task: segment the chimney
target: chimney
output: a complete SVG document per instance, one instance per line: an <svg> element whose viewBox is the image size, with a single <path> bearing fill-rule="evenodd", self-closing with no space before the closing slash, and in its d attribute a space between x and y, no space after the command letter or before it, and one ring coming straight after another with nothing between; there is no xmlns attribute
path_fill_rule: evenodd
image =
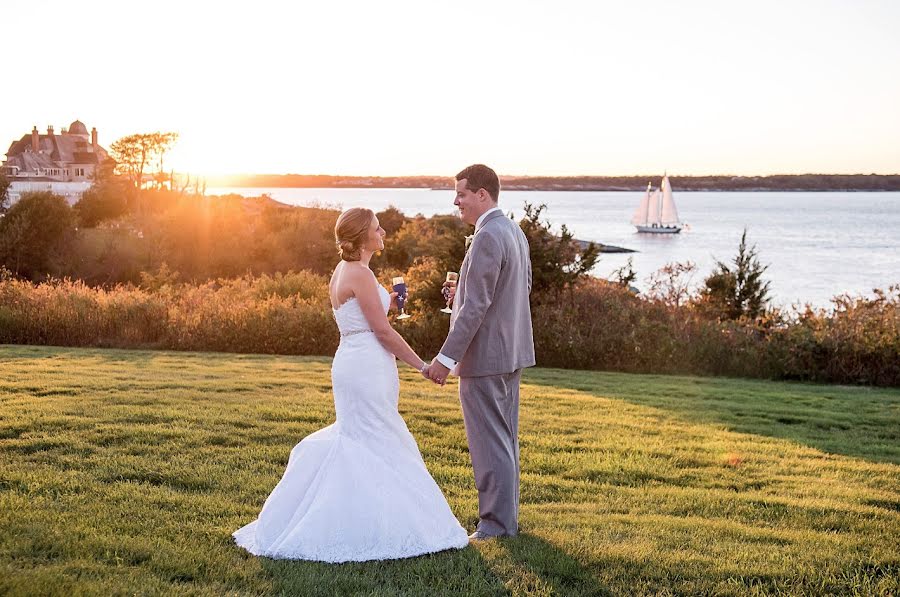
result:
<svg viewBox="0 0 900 597"><path fill-rule="evenodd" d="M32 152L37 153L39 152L39 134L35 125L32 131Z"/></svg>
<svg viewBox="0 0 900 597"><path fill-rule="evenodd" d="M54 137L54 129L52 125L49 125L47 129L47 135L52 137L53 135Z"/></svg>
<svg viewBox="0 0 900 597"><path fill-rule="evenodd" d="M93 150L96 154L98 147L98 133L96 127L93 127L91 131L91 141L93 149Z"/></svg>

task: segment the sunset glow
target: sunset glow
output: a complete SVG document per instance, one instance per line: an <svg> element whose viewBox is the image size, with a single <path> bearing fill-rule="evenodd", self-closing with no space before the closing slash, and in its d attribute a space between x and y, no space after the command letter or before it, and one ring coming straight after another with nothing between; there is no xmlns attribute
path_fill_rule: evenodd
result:
<svg viewBox="0 0 900 597"><path fill-rule="evenodd" d="M813 172L894 173L900 170L900 80L895 73L900 60L900 2L766 1L751 4L646 2L388 2L300 3L174 2L120 4L100 1L34 0L4 14L2 28L7 47L20 49L29 66L6 80L0 134L4 147L36 127L60 126L77 119L99 130L101 146L132 132L177 131L181 137L167 164L176 170L197 173L318 173L372 175L451 174L466 164L483 160L503 173L540 175L669 173L674 174L756 174ZM74 62L68 55L73 38L83 44Z"/></svg>

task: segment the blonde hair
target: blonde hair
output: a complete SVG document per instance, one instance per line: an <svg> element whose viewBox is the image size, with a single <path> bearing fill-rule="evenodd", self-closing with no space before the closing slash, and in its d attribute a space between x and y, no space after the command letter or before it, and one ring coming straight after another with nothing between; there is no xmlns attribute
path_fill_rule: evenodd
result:
<svg viewBox="0 0 900 597"><path fill-rule="evenodd" d="M368 235L369 228L375 215L371 209L356 207L345 211L338 217L335 227L335 239L341 259L345 261L360 261L362 247Z"/></svg>

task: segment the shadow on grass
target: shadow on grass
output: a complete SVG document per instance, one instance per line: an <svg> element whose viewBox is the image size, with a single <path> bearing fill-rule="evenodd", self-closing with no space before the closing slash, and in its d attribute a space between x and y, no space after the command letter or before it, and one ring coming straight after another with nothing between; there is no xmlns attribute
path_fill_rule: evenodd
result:
<svg viewBox="0 0 900 597"><path fill-rule="evenodd" d="M506 583L512 590L513 594L526 594L530 593L575 596L589 596L610 595L614 593L576 560L564 551L540 537L526 533L522 533L515 538L502 539L499 543L505 555L494 566L495 570L505 577ZM507 573L506 569L508 564L512 565Z"/></svg>
<svg viewBox="0 0 900 597"><path fill-rule="evenodd" d="M526 371L523 384L548 387L550 392L560 389L567 389L666 411L687 422L723 426L733 431L790 440L822 451L880 462L900 464L900 390L891 389L738 379L650 375L541 369Z"/></svg>
<svg viewBox="0 0 900 597"><path fill-rule="evenodd" d="M477 550L470 547L457 551L448 551L405 559L374 562L355 562L335 564L302 561L261 559L263 569L272 582L274 593L288 595L330 595L339 596L360 594L371 595L509 595L503 583L493 572Z"/></svg>
<svg viewBox="0 0 900 597"><path fill-rule="evenodd" d="M299 561L260 559L262 568L273 583L273 592L280 594L346 595L351 594L382 595L524 595L532 594L586 595L608 595L613 594L573 558L553 545L533 535L523 533L517 537L490 541L460 550L448 551L400 560L373 562L334 564Z"/></svg>

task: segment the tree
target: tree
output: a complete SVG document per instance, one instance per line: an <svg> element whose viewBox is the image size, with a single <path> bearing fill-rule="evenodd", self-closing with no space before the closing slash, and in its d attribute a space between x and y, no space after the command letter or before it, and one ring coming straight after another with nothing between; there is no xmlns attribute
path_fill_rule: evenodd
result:
<svg viewBox="0 0 900 597"><path fill-rule="evenodd" d="M0 220L0 265L5 265L17 276L35 279L54 273L64 253L74 234L74 217L71 209L63 198L48 191L24 193L22 197Z"/></svg>
<svg viewBox="0 0 900 597"><path fill-rule="evenodd" d="M78 219L79 226L83 228L93 228L103 221L117 218L128 212L128 195L135 192L129 185L121 184L120 180L114 179L95 183L84 193L79 201L74 204L73 209Z"/></svg>
<svg viewBox="0 0 900 597"><path fill-rule="evenodd" d="M0 171L0 214L5 213L9 206L9 197L8 190L11 184L4 172Z"/></svg>
<svg viewBox="0 0 900 597"><path fill-rule="evenodd" d="M402 212L396 207L390 204L385 210L375 213L381 226L385 231L387 235L392 236L405 224L406 218Z"/></svg>
<svg viewBox="0 0 900 597"><path fill-rule="evenodd" d="M179 134L172 132L154 132L133 134L117 140L110 147L112 155L116 163L116 172L128 177L135 189L140 189L143 185L145 172L156 177L164 172L163 164L165 155L177 140Z"/></svg>
<svg viewBox="0 0 900 597"><path fill-rule="evenodd" d="M770 283L761 279L768 266L759 263L756 245L748 248L746 227L742 235L737 254L732 261L733 268L719 260L714 272L704 280L704 286L698 300L698 307L703 311L720 319L736 320L742 318L755 319L764 313L769 300L768 295Z"/></svg>
<svg viewBox="0 0 900 597"><path fill-rule="evenodd" d="M612 273L612 281L626 288L630 288L637 278L637 274L634 270L632 257L629 257L626 263Z"/></svg>
<svg viewBox="0 0 900 597"><path fill-rule="evenodd" d="M650 298L671 307L679 307L689 301L692 292L691 287L692 280L697 268L692 261L668 263L649 276L649 286L646 295Z"/></svg>
<svg viewBox="0 0 900 597"><path fill-rule="evenodd" d="M385 235L385 252L373 261L373 268L385 268L406 271L417 259L435 257L435 276L443 277L445 271L457 271L465 255L465 238L472 230L456 216L444 215L436 215L430 218L416 217L405 223L396 232Z"/></svg>
<svg viewBox="0 0 900 597"><path fill-rule="evenodd" d="M532 289L536 292L548 289L558 290L567 287L588 273L596 264L599 259L600 246L592 242L584 244L578 242L563 224L560 234L555 236L550 230L550 222L541 221L541 215L547 205L534 206L529 203L525 203L525 217L520 221L520 225L528 240L530 247L533 280Z"/></svg>

